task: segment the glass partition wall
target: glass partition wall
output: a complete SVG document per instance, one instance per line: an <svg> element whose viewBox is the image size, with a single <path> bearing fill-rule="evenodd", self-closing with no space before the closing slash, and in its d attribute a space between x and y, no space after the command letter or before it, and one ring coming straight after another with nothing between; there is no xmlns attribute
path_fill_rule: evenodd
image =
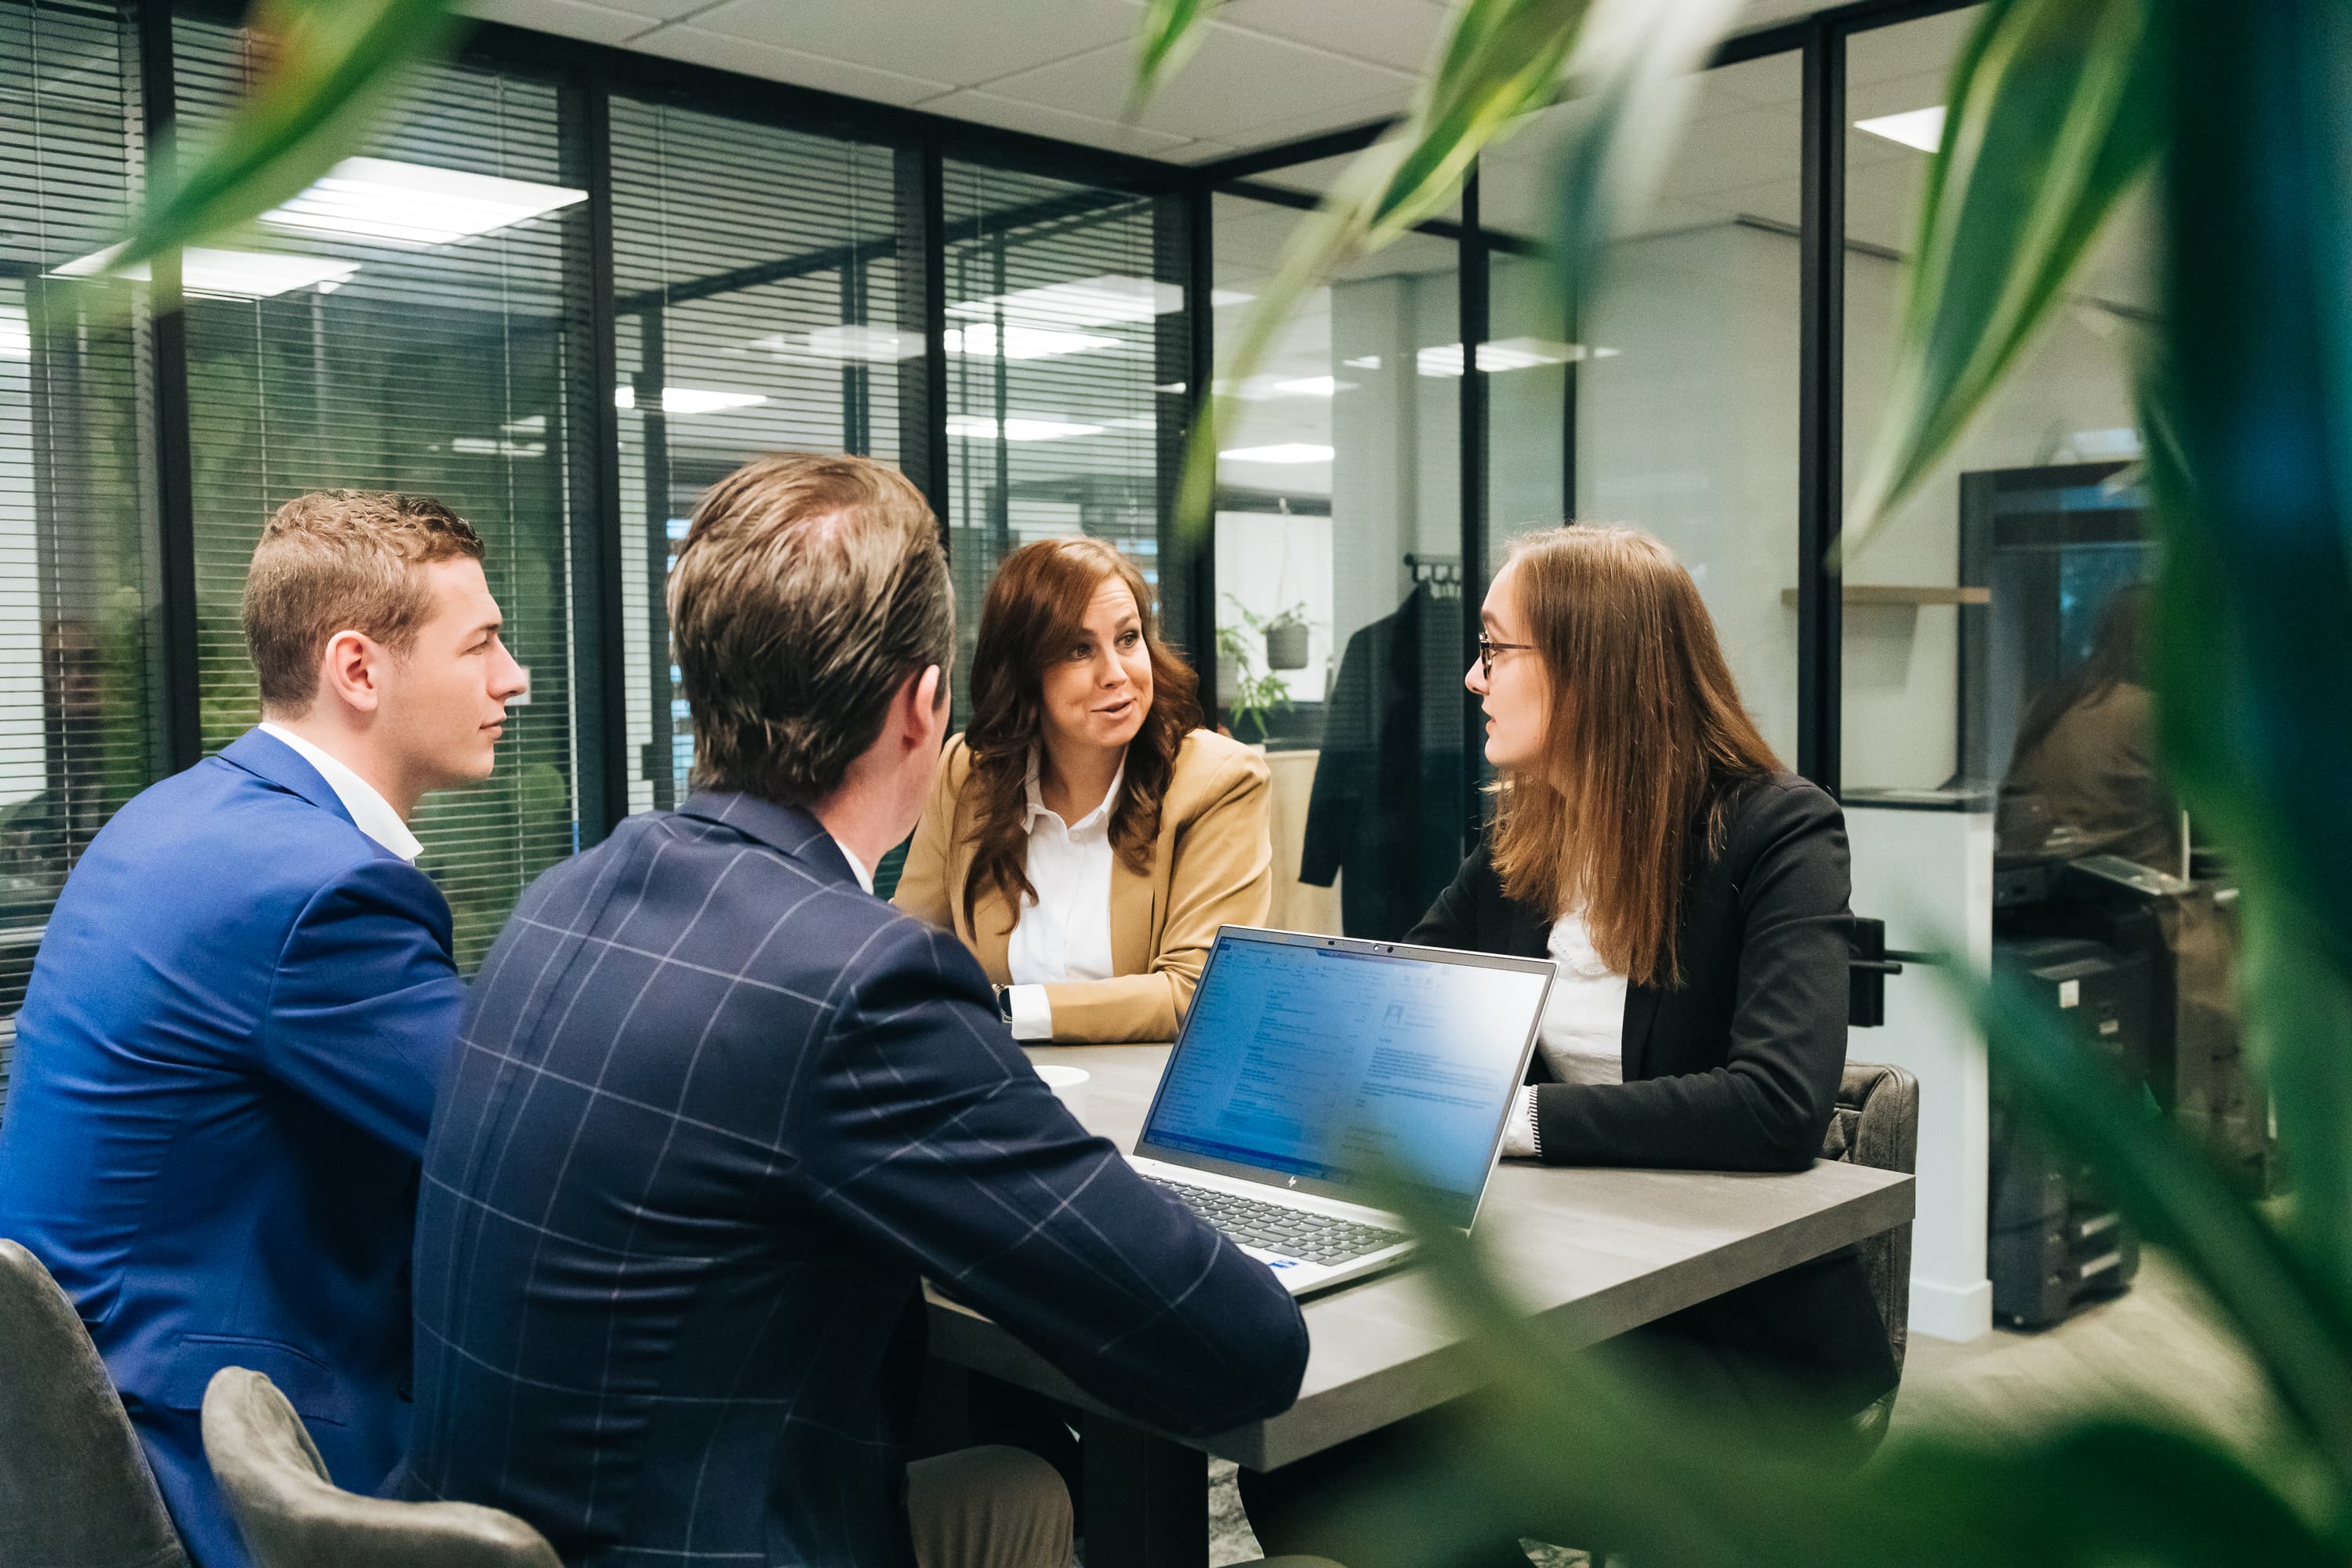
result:
<svg viewBox="0 0 2352 1568"><path fill-rule="evenodd" d="M1922 154L1864 124L1830 158L1805 130L1927 109L1969 11L1856 6L1738 39L1694 85L1692 124L1654 208L1625 219L1601 288L1567 301L1541 257L1559 109L1491 152L1457 207L1315 292L1222 433L1213 531L1187 539L1171 514L1192 405L1289 234L1348 156L1327 136L1292 161L1184 169L491 26L418 81L361 156L233 244L191 255L152 285L98 283L76 268L120 230L161 129L202 141L251 64L231 5L0 2L0 544L17 563L0 599L0 1019L12 1009L57 885L114 805L238 734L256 711L236 616L245 556L270 508L305 488L400 486L442 493L481 528L532 689L489 784L437 801L421 826L470 963L530 875L630 812L674 804L689 785L692 719L677 695L661 601L673 546L703 489L746 458L778 448L862 452L904 467L940 512L969 642L994 563L1026 540L1077 532L1111 540L1141 565L1227 731L1266 748L1274 770L1278 924L1393 937L1411 925L1477 831L1481 774L1463 680L1478 598L1513 536L1567 518L1623 521L1658 531L1694 567L1766 735L1790 763L1850 793L1996 787L2034 688L2080 658L2090 607L2130 574L2109 557L2002 554L2026 472L2112 501L2134 444L2115 342L2148 307L2127 237L1986 428L1841 584L1818 546L1836 538L1841 476L1808 485L1808 453L1860 455L1886 354L1885 322ZM1815 309L1830 293L1807 246L1843 208L1843 352ZM1980 617L2008 573L2060 606L2029 636Z"/></svg>

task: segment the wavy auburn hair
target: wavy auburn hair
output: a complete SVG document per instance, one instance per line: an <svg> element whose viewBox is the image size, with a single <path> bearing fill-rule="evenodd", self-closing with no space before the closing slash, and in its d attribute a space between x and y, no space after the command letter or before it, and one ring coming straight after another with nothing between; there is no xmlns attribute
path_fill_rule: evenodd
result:
<svg viewBox="0 0 2352 1568"><path fill-rule="evenodd" d="M1025 876L1025 784L1031 750L1043 746L1042 679L1047 665L1065 657L1082 635L1085 612L1104 582L1117 576L1134 596L1152 670L1154 696L1140 730L1128 746L1121 795L1112 814L1109 837L1118 854L1137 872L1148 871L1164 798L1183 739L1202 723L1195 672L1162 640L1150 586L1130 560L1102 541L1076 536L1033 542L1005 556L989 587L981 615L970 680L971 717L964 735L971 761L968 788L977 802L972 833L977 847L963 893L965 920L971 924L979 893L993 889L1015 912L1036 893Z"/></svg>
<svg viewBox="0 0 2352 1568"><path fill-rule="evenodd" d="M1741 786L1781 768L1742 705L1708 612L1691 577L1665 544L1630 527L1571 525L1525 536L1510 551L1517 612L1550 684L1541 768L1517 772L1498 787L1492 858L1507 895L1557 918L1581 908L1601 957L1636 984L1675 986L1681 980L1675 938L1690 872L1723 847L1728 805Z"/></svg>

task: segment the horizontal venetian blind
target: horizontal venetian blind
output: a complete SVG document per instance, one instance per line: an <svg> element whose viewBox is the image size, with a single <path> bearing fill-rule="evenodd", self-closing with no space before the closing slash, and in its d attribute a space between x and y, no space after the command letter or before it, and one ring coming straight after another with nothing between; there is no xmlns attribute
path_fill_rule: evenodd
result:
<svg viewBox="0 0 2352 1568"><path fill-rule="evenodd" d="M136 71L118 14L110 6L0 0L0 1097L5 1097L12 1027L50 907L74 861L113 810L156 775L163 750L153 658L154 561L142 462L144 327L133 290L54 274L119 238L135 191Z"/></svg>
<svg viewBox="0 0 2352 1568"><path fill-rule="evenodd" d="M661 601L672 550L700 492L748 458L771 451L851 452L895 461L899 453L901 363L920 354L919 323L903 320L898 219L900 174L891 149L761 125L620 95L611 101L612 188L625 595L633 809L671 805L686 793L692 752L690 719L677 692Z"/></svg>
<svg viewBox="0 0 2352 1568"><path fill-rule="evenodd" d="M425 847L420 861L450 900L461 965L478 962L529 879L575 847L568 450L576 420L564 395L579 312L567 291L567 266L586 237L582 193L563 179L557 92L551 83L448 65L420 72L356 163L211 259L202 278L191 258L187 312L204 742L208 752L229 743L258 719L257 692L243 638L238 603L250 554L267 517L290 496L319 489L399 489L437 496L474 525L487 544L486 574L505 615L507 644L532 678L529 705L516 709L488 784L430 796L414 825ZM215 129L256 64L247 34L183 17L174 29L181 121L196 144Z"/></svg>
<svg viewBox="0 0 2352 1568"><path fill-rule="evenodd" d="M1035 539L1080 533L1107 540L1136 560L1148 580L1159 583L1164 484L1172 479L1177 424L1182 417L1186 298L1164 204L1147 197L950 161L943 171L950 542L960 602L976 612L990 576L1004 553ZM978 616L965 614L958 678L961 708Z"/></svg>

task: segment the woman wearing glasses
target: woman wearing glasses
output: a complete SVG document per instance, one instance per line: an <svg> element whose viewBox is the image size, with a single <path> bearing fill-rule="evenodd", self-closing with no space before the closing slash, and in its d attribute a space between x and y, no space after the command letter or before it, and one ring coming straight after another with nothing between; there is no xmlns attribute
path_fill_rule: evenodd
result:
<svg viewBox="0 0 2352 1568"><path fill-rule="evenodd" d="M893 901L902 909L957 934L998 986L999 1008L1016 1039L1070 1043L1172 1040L1220 924L1261 925L1271 908L1269 769L1257 752L1201 727L1194 673L1160 639L1147 583L1128 558L1098 540L1074 538L1034 542L1005 557L985 596L971 675L971 722L946 749L933 797L915 834Z"/></svg>
<svg viewBox="0 0 2352 1568"><path fill-rule="evenodd" d="M1828 795L1782 767L1744 710L1707 612L1689 574L1660 542L1631 528L1570 526L1518 540L1484 601L1479 658L1465 678L1485 713L1486 756L1500 773L1491 829L1407 940L1419 943L1554 960L1557 969L1528 1078L1507 1128L1505 1153L1550 1163L1769 1171L1803 1170L1821 1152L1844 1066L1849 985L1849 858L1840 809ZM1653 1375L1685 1384L1718 1411L1801 1403L1834 1417L1859 1412L1895 1386L1896 1367L1858 1258L1843 1250L1706 1302L1629 1336L1623 1348ZM1412 1426L1265 1476L1243 1472L1243 1496L1268 1551L1319 1552L1363 1568L1381 1554L1313 1528L1339 1489L1369 1484L1433 1436ZM1492 1560L1524 1564L1516 1545L1496 1542Z"/></svg>

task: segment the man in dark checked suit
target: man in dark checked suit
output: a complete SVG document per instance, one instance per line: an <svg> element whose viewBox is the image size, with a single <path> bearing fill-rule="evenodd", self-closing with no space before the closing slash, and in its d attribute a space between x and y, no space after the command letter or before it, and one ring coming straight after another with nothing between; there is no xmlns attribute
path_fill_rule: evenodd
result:
<svg viewBox="0 0 2352 1568"><path fill-rule="evenodd" d="M947 724L954 606L935 518L903 476L865 459L787 456L759 460L715 487L697 510L667 590L676 658L695 718L698 793L677 811L645 814L533 884L479 973L427 1145L416 1245L416 1407L404 1491L500 1506L536 1524L568 1563L615 1567L811 1563L844 1568L1067 1563L1068 1498L1043 1461L999 1448L908 1465L907 1448L924 1356L923 1276L988 1314L1106 1404L1157 1428L1197 1434L1278 1412L1296 1397L1307 1347L1299 1311L1270 1273L1150 1187L1051 1096L999 1021L986 978L961 944L872 897L870 868L910 831L928 795Z"/></svg>

